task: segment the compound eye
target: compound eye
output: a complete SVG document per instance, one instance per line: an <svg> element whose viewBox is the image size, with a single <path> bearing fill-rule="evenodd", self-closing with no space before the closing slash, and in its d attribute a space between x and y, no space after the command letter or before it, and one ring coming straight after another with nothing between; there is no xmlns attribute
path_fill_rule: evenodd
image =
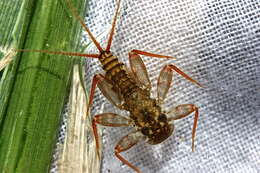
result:
<svg viewBox="0 0 260 173"><path fill-rule="evenodd" d="M142 133L147 136L149 135L149 128L147 127L143 127L141 130Z"/></svg>
<svg viewBox="0 0 260 173"><path fill-rule="evenodd" d="M167 120L167 118L165 114L160 114L158 118L158 120L162 122L166 122Z"/></svg>

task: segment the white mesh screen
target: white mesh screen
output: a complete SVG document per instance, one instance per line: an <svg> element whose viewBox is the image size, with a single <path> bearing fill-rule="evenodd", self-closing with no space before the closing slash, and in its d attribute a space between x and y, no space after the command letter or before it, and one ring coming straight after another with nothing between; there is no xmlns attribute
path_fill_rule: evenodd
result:
<svg viewBox="0 0 260 173"><path fill-rule="evenodd" d="M175 73L173 83L164 106L166 110L181 104L193 103L199 107L200 115L196 138L196 151L192 154L191 147L191 134L194 116L192 115L176 122L175 134L166 141L158 145L153 146L143 143L121 154L134 165L138 167L145 173L217 173L229 173L233 172L240 173L260 173L260 62L260 4L259 0L172 0L162 0L158 1L152 0L122 0L121 7L121 13L113 43L112 50L124 63L128 64L128 52L132 49L138 49L173 56L178 60L165 60L146 57L142 57L145 63L153 85L154 96L155 96L156 82L160 71L165 64L173 63L196 80L203 84L205 88L199 88ZM114 155L114 148L119 140L131 130L127 128L114 128L106 127L103 138L104 148L103 167L102 172L127 173L134 171L120 162ZM87 20L87 24L95 35L105 33L110 26L116 2L112 0L91 0ZM105 112L113 111L123 115L128 114L117 110L97 91L92 111L92 116L99 111L101 104L105 102ZM96 60L89 60L87 66L87 84L89 85L94 73L102 72L100 63ZM106 46L106 41L102 41L102 45Z"/></svg>

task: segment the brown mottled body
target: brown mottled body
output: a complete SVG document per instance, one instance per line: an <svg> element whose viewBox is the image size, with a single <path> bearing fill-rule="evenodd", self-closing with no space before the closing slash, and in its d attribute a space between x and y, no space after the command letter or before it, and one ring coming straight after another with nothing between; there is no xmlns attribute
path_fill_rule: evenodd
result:
<svg viewBox="0 0 260 173"><path fill-rule="evenodd" d="M112 25L111 32L108 39L108 43L106 49L102 48L85 24L82 18L78 15L77 11L73 6L70 0L66 0L67 3L73 14L83 27L99 51L99 54L90 54L82 53L42 50L15 50L26 52L25 51L74 56L79 56L87 58L98 58L102 65L102 67L106 73L104 77L102 74L96 74L93 78L90 93L88 108L88 113L93 101L96 87L97 85L105 97L114 105L129 112L129 117L125 117L114 113L105 113L94 116L92 123L93 131L96 142L97 152L99 155L99 143L98 138L97 125L113 127L134 126L134 130L120 139L115 148L115 154L118 159L138 173L142 172L138 168L122 157L120 153L129 149L141 141L145 141L151 144L157 144L162 142L172 134L174 129L174 120L183 118L189 115L190 113L195 112L192 134L192 149L194 152L195 134L199 115L198 108L192 104L183 104L172 108L167 112L162 109L162 104L165 99L171 84L174 71L181 75L191 82L201 87L203 86L193 79L173 64L168 64L161 70L157 84L157 98L150 98L151 85L146 68L140 56L142 55L159 58L171 58L173 57L163 55L155 54L139 50L132 50L129 54L130 70L111 53L110 48L112 44L112 40L116 24L116 19L118 15L120 0L118 0L118 4Z"/></svg>
<svg viewBox="0 0 260 173"><path fill-rule="evenodd" d="M126 110L130 112L130 117L133 121L138 131L139 129L143 134L149 138L149 144L157 144L161 142L171 135L173 130L172 126L167 123L166 115L162 113L161 108L158 104L156 100L150 97L150 91L146 88L144 89L139 86L135 80L130 77L126 70L125 64L119 61L117 57L113 55L109 52L105 52L101 54L99 59L102 65L102 68L106 71L105 78L113 83L113 85L119 90L116 92L120 92L125 102L122 107L125 111Z"/></svg>
<svg viewBox="0 0 260 173"><path fill-rule="evenodd" d="M106 52L102 53L101 52L99 60L101 63L103 68L105 72L106 70L105 78L114 83L112 84L119 89L121 93L124 98L128 98L127 96L136 91L138 87L137 86L135 82L131 79L127 73L124 63L120 62L116 56L112 55L112 53L108 52L109 53Z"/></svg>

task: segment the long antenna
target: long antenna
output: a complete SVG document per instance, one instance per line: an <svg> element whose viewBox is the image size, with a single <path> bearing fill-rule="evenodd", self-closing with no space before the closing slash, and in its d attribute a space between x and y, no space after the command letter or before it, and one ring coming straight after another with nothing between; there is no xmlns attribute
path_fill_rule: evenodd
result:
<svg viewBox="0 0 260 173"><path fill-rule="evenodd" d="M66 0L66 2L67 2L70 9L71 9L72 13L77 19L88 34L91 39L92 40L99 51L99 52L103 52L103 50L99 43L97 41L88 28L81 17L80 18L79 14L74 6L72 5L71 0Z"/></svg>
<svg viewBox="0 0 260 173"><path fill-rule="evenodd" d="M110 51L110 48L112 44L112 41L115 29L117 18L119 13L119 9L121 1L122 0L118 0L117 5L116 12L115 13L115 17L114 15L111 31L109 36L108 43L106 49L106 51Z"/></svg>
<svg viewBox="0 0 260 173"><path fill-rule="evenodd" d="M24 49L13 49L17 52L36 52L45 53L52 54L61 55L76 56L92 58L99 58L99 54L88 54L75 52L71 52L57 51L41 50Z"/></svg>

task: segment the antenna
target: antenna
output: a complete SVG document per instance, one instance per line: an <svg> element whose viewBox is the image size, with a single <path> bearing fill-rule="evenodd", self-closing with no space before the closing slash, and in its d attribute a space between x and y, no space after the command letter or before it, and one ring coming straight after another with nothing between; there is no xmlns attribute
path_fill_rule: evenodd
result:
<svg viewBox="0 0 260 173"><path fill-rule="evenodd" d="M79 14L74 6L72 5L71 0L66 0L66 1L68 4L69 8L70 8L73 15L77 19L88 34L91 39L92 40L99 51L99 52L103 52L103 50L99 43L98 42L92 34L86 25L83 20L79 15Z"/></svg>

